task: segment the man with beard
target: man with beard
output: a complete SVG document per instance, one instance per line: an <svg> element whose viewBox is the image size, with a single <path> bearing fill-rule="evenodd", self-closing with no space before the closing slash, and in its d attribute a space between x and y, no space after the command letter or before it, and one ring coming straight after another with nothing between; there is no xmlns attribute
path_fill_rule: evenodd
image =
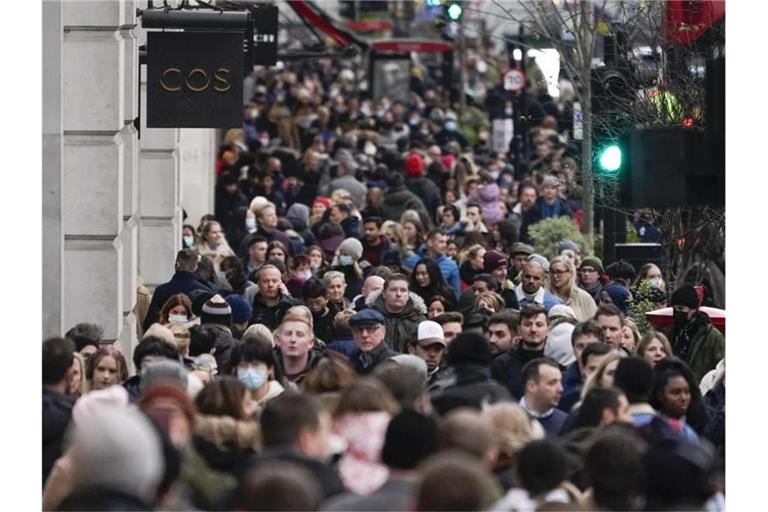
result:
<svg viewBox="0 0 768 512"><path fill-rule="evenodd" d="M545 279L545 270L541 263L535 260L531 260L524 264L521 282L515 289L518 303L521 309L530 304L537 304L542 306L547 313L555 304L562 304L562 300L546 290L543 286Z"/></svg>
<svg viewBox="0 0 768 512"><path fill-rule="evenodd" d="M362 243L363 247L363 259L368 261L374 267L380 265L383 253L389 250L391 246L388 237L380 232L383 220L379 217L368 217L363 220L363 225L364 231Z"/></svg>
<svg viewBox="0 0 768 512"><path fill-rule="evenodd" d="M496 357L491 366L491 374L493 378L505 386L515 398L522 398L524 391L524 383L522 379L522 371L525 364L534 359L543 357L545 344L549 333L546 310L542 306L535 304L526 305L521 311L518 330L521 339L518 347L512 347L502 355Z"/></svg>

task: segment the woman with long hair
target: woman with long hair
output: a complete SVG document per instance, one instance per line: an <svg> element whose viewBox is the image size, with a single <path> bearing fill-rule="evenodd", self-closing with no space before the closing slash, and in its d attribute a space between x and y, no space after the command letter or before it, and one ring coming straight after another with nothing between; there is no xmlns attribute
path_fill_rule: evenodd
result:
<svg viewBox="0 0 768 512"><path fill-rule="evenodd" d="M462 284L468 287L472 284L476 275L484 272L484 257L487 251L485 247L481 244L474 244L460 257L461 263L459 268L459 272Z"/></svg>
<svg viewBox="0 0 768 512"><path fill-rule="evenodd" d="M93 354L89 358L87 362L85 376L90 390L98 390L103 389L120 384L128 378L128 373L127 364L125 358L118 348L109 345L101 347Z"/></svg>
<svg viewBox="0 0 768 512"><path fill-rule="evenodd" d="M455 293L445 280L439 267L435 260L428 257L423 257L415 266L411 278L411 285L410 289L424 300L425 304L435 295L443 296L446 300L449 310L456 310L456 297Z"/></svg>
<svg viewBox="0 0 768 512"><path fill-rule="evenodd" d="M665 358L673 355L673 350L670 343L664 334L655 330L651 330L643 336L637 346L636 355L645 361L653 368L657 363Z"/></svg>
<svg viewBox="0 0 768 512"><path fill-rule="evenodd" d="M594 316L597 309L595 302L591 295L580 288L576 284L577 275L575 266L572 260L566 256L559 255L550 260L549 276L550 276L548 287L550 292L559 298L574 311L577 320L581 322L591 319Z"/></svg>
<svg viewBox="0 0 768 512"><path fill-rule="evenodd" d="M702 433L708 421L708 413L700 391L698 383L689 367L681 360L675 357L669 357L658 362L653 371L653 381L650 404L657 410L660 417L666 420L674 429L678 431L689 441L698 442L698 435Z"/></svg>
<svg viewBox="0 0 768 512"><path fill-rule="evenodd" d="M219 266L224 257L236 255L230 247L225 237L219 222L211 220L204 223L201 228L201 236L197 243L196 248L199 254L210 257L217 272L221 271Z"/></svg>
<svg viewBox="0 0 768 512"><path fill-rule="evenodd" d="M166 327L172 324L184 324L190 321L193 317L191 301L187 295L180 293L171 296L162 306L159 316L159 323Z"/></svg>

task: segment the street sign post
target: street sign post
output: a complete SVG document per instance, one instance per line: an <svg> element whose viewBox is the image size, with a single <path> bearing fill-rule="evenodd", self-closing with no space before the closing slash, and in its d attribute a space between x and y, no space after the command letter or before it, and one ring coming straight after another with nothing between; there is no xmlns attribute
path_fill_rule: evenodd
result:
<svg viewBox="0 0 768 512"><path fill-rule="evenodd" d="M520 69L513 68L506 72L503 77L503 86L505 90L514 93L520 92L525 86L526 78L524 73Z"/></svg>

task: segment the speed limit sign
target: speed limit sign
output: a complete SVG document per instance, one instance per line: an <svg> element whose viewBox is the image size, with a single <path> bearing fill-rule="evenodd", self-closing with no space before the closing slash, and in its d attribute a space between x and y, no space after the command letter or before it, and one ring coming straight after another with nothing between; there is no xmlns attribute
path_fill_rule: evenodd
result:
<svg viewBox="0 0 768 512"><path fill-rule="evenodd" d="M503 86L505 90L512 92L519 92L524 88L526 79L524 74L521 70L513 68L507 71L504 75L504 79Z"/></svg>

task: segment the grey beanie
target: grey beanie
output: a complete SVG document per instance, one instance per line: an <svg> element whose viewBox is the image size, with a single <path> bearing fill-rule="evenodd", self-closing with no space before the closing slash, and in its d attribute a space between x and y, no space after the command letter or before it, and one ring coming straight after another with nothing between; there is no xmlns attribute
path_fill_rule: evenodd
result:
<svg viewBox="0 0 768 512"><path fill-rule="evenodd" d="M73 434L71 450L73 472L72 476L75 492L87 489L98 488L120 492L146 500L152 499L162 478L164 470L164 462L161 442L158 433L146 416L136 409L125 407L106 407L93 412L87 421L76 424Z"/></svg>
<svg viewBox="0 0 768 512"><path fill-rule="evenodd" d="M290 206L286 214L287 220L291 221L291 223L295 225L294 221L306 226L309 220L310 215L310 211L309 207L303 204L299 203L295 203Z"/></svg>
<svg viewBox="0 0 768 512"><path fill-rule="evenodd" d="M354 238L347 238L341 243L339 247L339 251L342 251L351 256L357 261L362 257L363 249L362 245L360 241Z"/></svg>

